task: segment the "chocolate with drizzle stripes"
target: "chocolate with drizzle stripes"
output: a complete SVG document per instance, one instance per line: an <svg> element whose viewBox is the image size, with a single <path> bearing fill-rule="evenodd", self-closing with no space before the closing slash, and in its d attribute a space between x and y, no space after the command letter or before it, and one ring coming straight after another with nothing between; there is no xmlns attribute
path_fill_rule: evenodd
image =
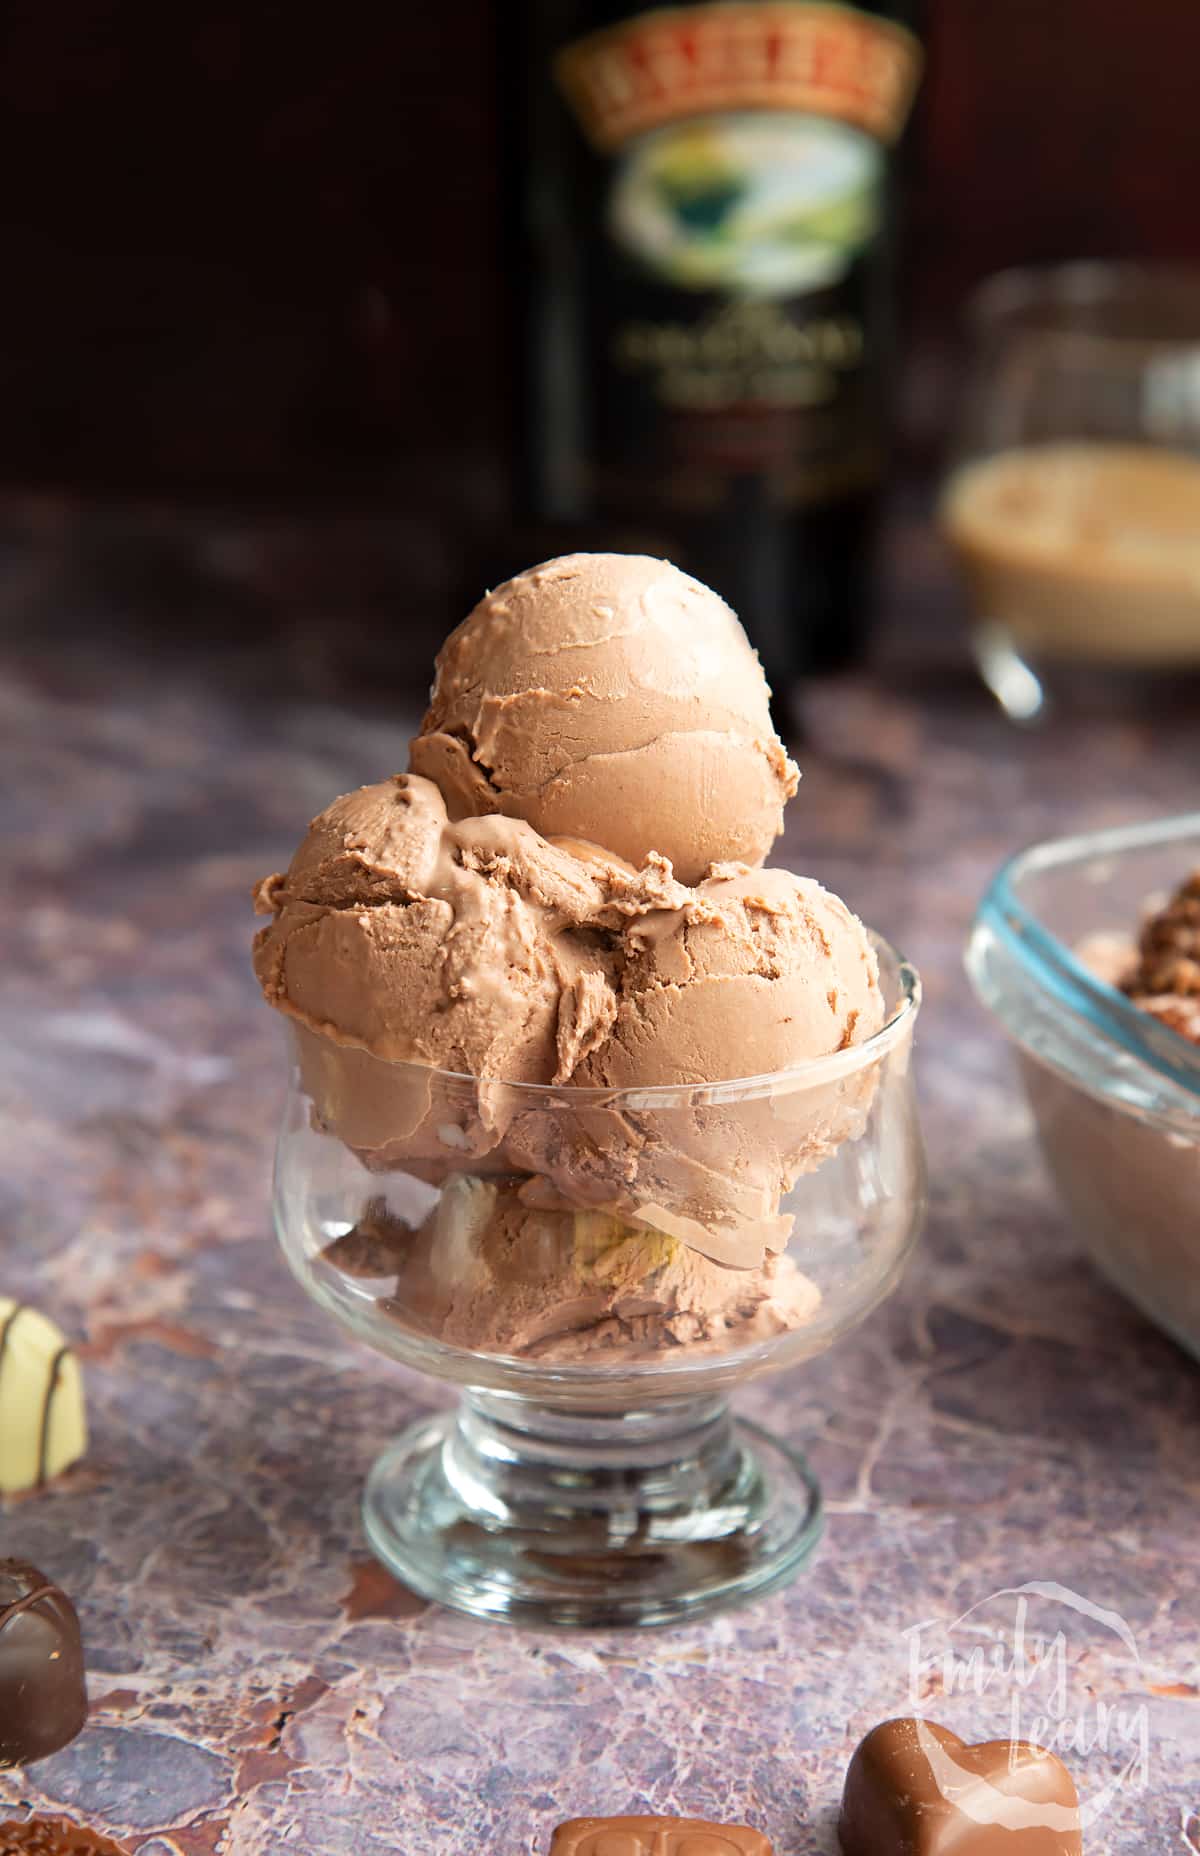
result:
<svg viewBox="0 0 1200 1856"><path fill-rule="evenodd" d="M39 1432L38 1473L38 1487L47 1480L47 1458L50 1423L55 1395L58 1389L63 1361L71 1351L65 1342L53 1356L44 1397ZM21 1315L29 1312L29 1304L16 1303L0 1328L0 1371L2 1371L10 1334Z"/></svg>
<svg viewBox="0 0 1200 1856"><path fill-rule="evenodd" d="M71 1350L56 1327L37 1310L26 1304L0 1297L0 1349L0 1491L11 1493L41 1486L84 1453L86 1437L81 1378Z"/></svg>

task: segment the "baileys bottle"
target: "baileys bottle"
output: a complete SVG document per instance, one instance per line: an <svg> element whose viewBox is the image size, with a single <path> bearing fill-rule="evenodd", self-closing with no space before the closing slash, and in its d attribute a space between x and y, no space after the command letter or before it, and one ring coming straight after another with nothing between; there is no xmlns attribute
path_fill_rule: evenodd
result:
<svg viewBox="0 0 1200 1856"><path fill-rule="evenodd" d="M715 587L740 612L779 691L803 670L831 668L854 658L862 638L871 519L884 461L887 379L892 352L893 150L908 115L922 63L908 0L867 7L794 0L732 0L639 9L619 0L524 0L508 105L516 136L522 399L518 419L521 502L561 545L603 545L666 553Z"/></svg>

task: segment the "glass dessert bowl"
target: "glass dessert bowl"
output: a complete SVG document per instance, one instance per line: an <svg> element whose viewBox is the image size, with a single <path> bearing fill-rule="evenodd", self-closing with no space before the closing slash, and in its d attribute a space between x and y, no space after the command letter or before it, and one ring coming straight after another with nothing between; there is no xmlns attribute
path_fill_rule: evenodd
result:
<svg viewBox="0 0 1200 1856"><path fill-rule="evenodd" d="M1114 987L1103 977L1113 949L1132 942L1139 920L1200 864L1200 814L1193 814L1050 841L1023 852L998 872L980 907L966 952L967 971L982 1002L997 1016L1016 1048L1019 1069L1050 1175L1092 1259L1121 1292L1200 1360L1200 1049Z"/></svg>
<svg viewBox="0 0 1200 1856"><path fill-rule="evenodd" d="M391 1358L465 1388L458 1410L421 1419L384 1451L368 1479L363 1515L371 1547L388 1568L419 1593L475 1615L572 1626L660 1624L699 1614L775 1587L802 1564L821 1534L820 1490L801 1456L729 1412L730 1390L751 1376L817 1355L860 1320L893 1288L920 1227L925 1169L909 1060L920 995L917 973L877 938L884 1025L864 1042L777 1074L709 1084L619 1090L489 1083L407 1062L390 1062L292 1026L294 1069L276 1157L274 1215L286 1260L305 1289L359 1339Z"/></svg>
<svg viewBox="0 0 1200 1856"><path fill-rule="evenodd" d="M961 573L971 615L971 639L981 675L1010 718L1024 723L1046 715L1058 700L1108 707L1114 699L1161 700L1200 672L1200 404L1194 389L1200 346L1200 271L1140 264L1072 263L994 275L974 294L968 315L971 352L951 466L940 502L939 523Z"/></svg>

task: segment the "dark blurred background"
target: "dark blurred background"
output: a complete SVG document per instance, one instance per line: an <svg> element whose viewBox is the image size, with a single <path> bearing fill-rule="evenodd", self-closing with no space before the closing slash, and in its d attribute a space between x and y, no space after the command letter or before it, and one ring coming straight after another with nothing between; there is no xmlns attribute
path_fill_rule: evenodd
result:
<svg viewBox="0 0 1200 1856"><path fill-rule="evenodd" d="M5 8L0 36L0 396L0 472L10 523L46 535L115 510L146 538L159 532L165 513L225 524L211 571L270 583L242 612L285 627L292 592L329 610L371 601L390 618L389 661L421 682L431 647L462 606L478 539L504 520L507 493L510 269L500 151L505 9L465 0L451 7L163 6L144 0L29 0ZM1192 94L1200 53L1200 6L1180 0L931 0L927 20L928 67L907 151L899 481L920 487L935 468L954 391L956 330L963 294L976 278L1010 262L1114 254L1200 258L1200 143ZM304 515L304 544L273 522Z"/></svg>

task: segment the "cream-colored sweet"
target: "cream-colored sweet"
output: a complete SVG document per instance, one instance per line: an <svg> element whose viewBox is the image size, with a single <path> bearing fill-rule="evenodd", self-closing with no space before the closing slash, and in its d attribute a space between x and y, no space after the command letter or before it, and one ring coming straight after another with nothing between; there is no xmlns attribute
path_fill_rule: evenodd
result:
<svg viewBox="0 0 1200 1856"><path fill-rule="evenodd" d="M751 1343L801 1326L815 1317L821 1294L788 1258L771 1258L760 1270L733 1270L716 1265L681 1241L599 1211L530 1209L511 1184L459 1177L448 1183L420 1231L408 1235L375 1214L397 1282L385 1305L397 1319L459 1348L559 1363L598 1358L653 1356L678 1347L713 1351Z"/></svg>
<svg viewBox="0 0 1200 1856"><path fill-rule="evenodd" d="M0 1295L0 1494L34 1490L85 1455L87 1435L82 1376L76 1357L57 1326L37 1310Z"/></svg>
<svg viewBox="0 0 1200 1856"><path fill-rule="evenodd" d="M411 767L441 787L453 818L498 813L526 820L546 837L568 836L599 843L637 867L654 851L669 859L679 880L695 884L715 861L760 862L781 830L783 805L796 789L798 774L773 729L763 671L734 614L717 595L667 562L633 555L577 554L555 559L514 578L487 596L449 637L438 658L429 710L411 748Z"/></svg>

